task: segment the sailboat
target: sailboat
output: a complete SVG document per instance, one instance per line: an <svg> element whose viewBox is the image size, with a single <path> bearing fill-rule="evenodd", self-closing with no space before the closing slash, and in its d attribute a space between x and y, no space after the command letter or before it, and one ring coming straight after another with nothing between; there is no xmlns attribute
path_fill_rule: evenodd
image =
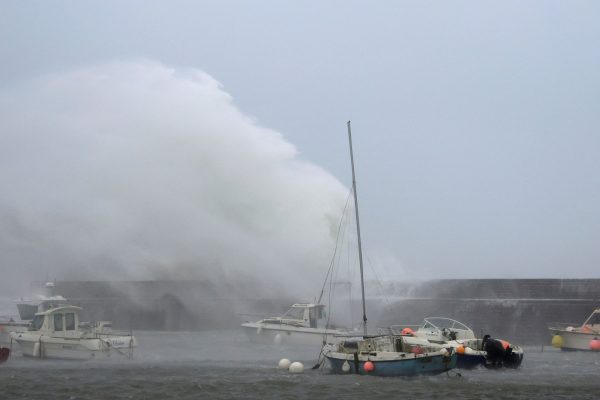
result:
<svg viewBox="0 0 600 400"><path fill-rule="evenodd" d="M361 238L354 162L352 144L351 125L349 120L347 124L350 152L350 156L352 171L352 186L354 199L357 233L363 317L363 338L342 340L335 344L327 344L323 346L322 353L329 365L330 370L335 373L353 373L366 375L387 376L409 376L423 374L437 374L447 371L456 367L457 355L451 347L445 348L421 346L416 347L406 343L402 335L368 335L366 309Z"/></svg>

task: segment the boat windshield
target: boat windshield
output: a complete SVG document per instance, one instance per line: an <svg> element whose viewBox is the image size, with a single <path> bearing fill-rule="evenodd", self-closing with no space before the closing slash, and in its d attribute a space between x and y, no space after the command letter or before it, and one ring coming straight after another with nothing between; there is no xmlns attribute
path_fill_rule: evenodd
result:
<svg viewBox="0 0 600 400"><path fill-rule="evenodd" d="M31 324L29 328L30 331L36 331L40 330L43 324L44 318L44 316L42 315L36 315L31 322Z"/></svg>
<svg viewBox="0 0 600 400"><path fill-rule="evenodd" d="M304 309L302 308L298 308L294 307L290 309L283 315L283 318L288 319L292 319L303 320L304 318Z"/></svg>
<svg viewBox="0 0 600 400"><path fill-rule="evenodd" d="M584 324L585 325L600 325L600 312L594 312L588 319Z"/></svg>
<svg viewBox="0 0 600 400"><path fill-rule="evenodd" d="M470 328L463 324L458 321L452 319L440 317L433 317L429 318L425 318L423 328L428 329L441 329L448 328L453 329L470 330Z"/></svg>

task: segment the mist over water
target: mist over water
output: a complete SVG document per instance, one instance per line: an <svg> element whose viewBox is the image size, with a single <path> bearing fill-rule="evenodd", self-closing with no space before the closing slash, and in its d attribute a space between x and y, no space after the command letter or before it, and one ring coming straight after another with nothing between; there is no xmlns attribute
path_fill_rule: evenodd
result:
<svg viewBox="0 0 600 400"><path fill-rule="evenodd" d="M44 76L0 87L0 264L5 275L0 284L4 294L19 295L31 280L112 280L205 279L214 282L250 282L269 292L304 292L307 284L315 293L327 267L335 241L335 233L348 190L325 170L302 160L296 149L279 133L264 127L236 107L233 100L217 80L197 69L175 69L149 60L111 62Z"/></svg>

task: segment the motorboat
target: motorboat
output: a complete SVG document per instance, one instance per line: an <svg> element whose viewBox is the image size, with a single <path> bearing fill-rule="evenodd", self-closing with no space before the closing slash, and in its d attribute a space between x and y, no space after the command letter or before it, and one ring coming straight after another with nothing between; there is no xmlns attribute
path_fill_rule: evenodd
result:
<svg viewBox="0 0 600 400"><path fill-rule="evenodd" d="M291 306L290 309L281 316L265 318L255 322L248 322L241 324L251 341L260 343L314 345L321 346L327 343L331 343L338 336L346 334L346 330L327 328L327 319L324 305L311 303L296 303Z"/></svg>
<svg viewBox="0 0 600 400"><path fill-rule="evenodd" d="M482 338L477 338L472 329L457 320L441 317L430 317L424 319L423 323L415 328L409 325L394 325L386 329L394 334L402 335L407 346L414 348L436 348L441 349L451 347L457 355L457 367L466 369L476 367L481 365L490 368L516 368L521 365L524 353L520 346L514 345L505 340L499 340L486 335ZM381 333L387 330L380 328Z"/></svg>
<svg viewBox="0 0 600 400"><path fill-rule="evenodd" d="M19 346L23 355L27 357L42 358L73 359L85 360L97 358L105 358L115 354L131 358L133 354L133 349L138 346L135 337L131 334L113 332L111 322L104 321L93 324L80 324L79 317L80 307L69 305L53 308L35 314L27 332L12 332L11 337Z"/></svg>
<svg viewBox="0 0 600 400"><path fill-rule="evenodd" d="M357 195L350 120L347 125L350 150L350 158L352 170L352 189L354 198L361 286L363 321L363 333L361 338L342 339L338 344L327 344L323 346L321 353L328 363L332 373L360 374L382 376L410 376L422 374L438 374L456 368L457 355L452 347L442 348L438 346L412 346L407 343L404 336L395 334L387 334L372 336L368 335L362 253L362 248Z"/></svg>
<svg viewBox="0 0 600 400"><path fill-rule="evenodd" d="M552 336L552 345L563 350L573 350L600 351L600 308L594 310L581 326L574 326L567 324L554 324L548 328Z"/></svg>

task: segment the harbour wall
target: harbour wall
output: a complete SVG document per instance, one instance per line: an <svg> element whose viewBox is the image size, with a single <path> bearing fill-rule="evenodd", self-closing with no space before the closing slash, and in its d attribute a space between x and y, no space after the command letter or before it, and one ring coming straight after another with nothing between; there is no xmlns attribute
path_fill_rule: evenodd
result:
<svg viewBox="0 0 600 400"><path fill-rule="evenodd" d="M378 324L385 326L395 324L417 324L426 316L449 317L460 321L471 327L480 338L484 333L518 343L532 345L549 343L550 338L547 327L557 322L579 326L595 308L600 307L600 279L523 279L515 280L493 279L480 279L478 280L443 280L423 282L418 284L391 284L385 288L384 306L378 316ZM385 296L394 296L391 300Z"/></svg>
<svg viewBox="0 0 600 400"><path fill-rule="evenodd" d="M367 300L370 332L376 333L376 328L394 325L415 325L421 323L424 317L433 316L454 318L472 327L477 335L487 334L521 344L540 345L549 343L548 325L554 322L581 324L594 308L600 307L600 279L474 279L470 280L440 280L409 283L401 282L367 283L369 293L377 294ZM55 292L84 308L83 318L89 320L112 320L117 328L140 330L194 330L232 328L247 320L255 320L263 316L283 313L290 304L301 300L279 296L267 297L248 288L221 286L199 281L71 282L56 282ZM361 315L360 302L355 299L351 301L355 316Z"/></svg>

